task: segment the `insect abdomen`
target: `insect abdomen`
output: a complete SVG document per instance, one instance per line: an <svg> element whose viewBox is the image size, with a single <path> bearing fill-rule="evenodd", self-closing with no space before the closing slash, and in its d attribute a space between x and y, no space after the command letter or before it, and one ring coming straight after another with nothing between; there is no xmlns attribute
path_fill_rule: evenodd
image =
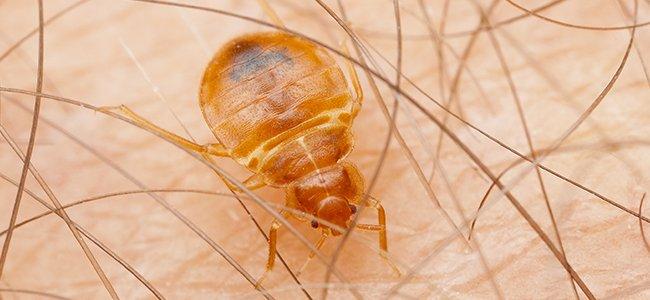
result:
<svg viewBox="0 0 650 300"><path fill-rule="evenodd" d="M329 122L321 126L316 127L308 131L293 139L289 140L275 148L265 156L264 160L261 164L258 172L264 175L273 185L282 186L286 185L297 179L314 171L334 164L344 157L352 150L353 144L353 140L350 132L348 126L342 125L335 122Z"/></svg>
<svg viewBox="0 0 650 300"><path fill-rule="evenodd" d="M215 135L231 152L233 158L254 172L262 173L272 185L285 185L300 176L316 169L337 162L352 149L352 138L349 131L352 100L345 78L333 59L326 52L310 42L284 33L260 33L239 38L230 43L217 54L206 70L201 88L201 107L207 122Z"/></svg>

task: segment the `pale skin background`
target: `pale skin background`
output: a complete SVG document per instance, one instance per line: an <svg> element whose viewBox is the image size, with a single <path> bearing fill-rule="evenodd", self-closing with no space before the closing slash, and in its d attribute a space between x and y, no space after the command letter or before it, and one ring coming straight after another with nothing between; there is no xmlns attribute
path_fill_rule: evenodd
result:
<svg viewBox="0 0 650 300"><path fill-rule="evenodd" d="M92 0L79 6L45 27L44 93L75 99L98 106L124 104L161 127L186 136L171 110L199 143L215 142L198 108L197 93L200 76L212 53L224 42L242 33L265 30L261 25L215 14L127 1ZM455 235L421 185L401 146L393 139L372 195L381 200L388 213L389 252L404 273L417 266L420 271L399 291L403 297L458 298L576 298L564 268L512 205L497 192L493 193L479 219L471 249ZM32 162L62 204L109 193L142 189L123 174L151 189L195 189L228 193L224 184L206 166L174 146L141 129L102 114L44 99ZM508 64L536 149L550 147L603 90L622 61L630 35L629 30L600 31L566 28L531 16L494 31ZM167 299L261 298L260 294L212 248L146 193L107 198L67 209L69 216L132 266ZM635 44L620 76L597 110L543 164L636 212L641 198L649 188L650 87L638 54L650 61L650 33L646 27L637 29ZM639 219L547 173L541 173L568 260L596 298L650 298L650 253L640 234ZM73 299L104 299L110 297L62 218L50 215L15 230L0 283L1 299L31 299L42 297L27 292L42 292ZM466 63L473 74L461 76L454 113L460 108L465 119L522 153L530 153L510 88L488 34L482 32ZM238 203L232 197L185 193L157 193L233 257L255 279L263 273L268 245ZM444 173L438 168L431 185L444 209L467 237L466 220L471 219L490 182L447 137L439 156ZM401 0L404 38L403 72L438 101L449 95L449 82L459 62L447 48L443 59L447 74L443 93L439 86L439 60L416 0ZM379 298L400 280L376 253L376 234L356 231L347 242L335 267L348 279L348 285L333 277L330 298L352 298L345 286L353 286L364 298ZM377 165L389 126L361 69L357 67L366 96L364 105L353 127L357 145L348 160L357 164L369 181ZM395 24L391 0L344 0L354 31L395 64L396 56ZM270 2L287 26L337 48L346 35L315 1L274 0ZM414 107L401 102L397 126L426 176L431 173L440 130ZM563 2L541 14L567 23L604 27L630 24L615 0L581 1ZM35 90L38 43L36 34L0 62L0 86ZM38 26L37 1L0 0L0 49L5 50ZM520 179L522 172L529 174L511 191L557 245L537 176L525 163L503 177L506 183ZM27 149L34 97L2 92L0 122L23 150ZM496 175L518 158L454 119L448 125ZM89 242L89 246L119 296L126 299L154 298L153 294L113 259ZM445 33L475 29L480 17L471 1L452 1L449 7ZM263 285L276 298L305 297L280 263ZM295 272L310 252L291 232L280 230L278 248ZM187 1L267 20L256 1ZM300 278L313 298L321 298L326 266L315 258ZM0 230L8 227L17 188L3 179L0 183ZM0 172L16 182L23 165L4 140L0 145ZM26 193L17 218L19 222L46 210ZM503 0L488 19L494 23L523 13ZM438 29L445 1L424 1L434 28ZM45 20L71 5L73 1L45 0ZM273 217L245 198L257 221L266 231ZM250 174L225 157L216 163L241 180ZM275 204L283 203L283 191L265 187L256 194ZM405 89L440 119L446 114L409 86ZM111 161L113 167L53 127L52 123ZM312 242L318 238L318 232L295 220L291 223ZM469 38L444 38L460 56ZM32 176L28 176L26 188L51 203ZM639 23L650 20L650 4L639 0ZM341 238L331 238L321 252L330 258ZM423 266L421 260L449 239L451 243ZM390 89L380 83L380 90L390 109L393 99ZM360 219L365 223L375 223L375 213L368 209ZM535 8L547 2L517 0L524 7ZM387 64L380 63L392 81L395 76ZM631 12L634 1L623 1ZM336 2L325 1L337 11ZM485 9L490 1L479 1Z"/></svg>

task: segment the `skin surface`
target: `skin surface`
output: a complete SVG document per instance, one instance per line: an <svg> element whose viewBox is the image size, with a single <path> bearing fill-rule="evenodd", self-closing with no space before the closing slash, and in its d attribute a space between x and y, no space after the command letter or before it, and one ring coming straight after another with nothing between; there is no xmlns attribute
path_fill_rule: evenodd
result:
<svg viewBox="0 0 650 300"><path fill-rule="evenodd" d="M216 142L197 104L202 73L216 50L238 35L271 30L257 24L204 12L125 1L92 0L46 26L43 92L102 106L125 105L157 125L202 144ZM399 292L419 298L508 299L533 298L571 299L576 297L566 271L512 204L495 188L486 200L469 243L462 241L422 185L404 150L394 137L370 195L380 200L387 212L389 253L403 273L419 265L419 271ZM227 196L180 192L155 193L199 227L256 279L264 272L268 243L214 172L186 153L146 131L106 115L43 98L32 163L64 206L95 195L144 189L196 189L223 193ZM624 58L630 30L600 31L568 28L534 17L527 17L494 30L523 111L533 147L538 151L552 146L604 90ZM131 265L168 299L261 298L260 293L209 245L146 193L114 196L65 209L70 217ZM649 184L650 89L640 56L650 62L650 28L638 28L626 65L601 103L558 149L543 159L543 165L636 213ZM644 299L650 297L650 250L641 235L638 218L547 172L540 171L568 262L597 298ZM44 292L75 299L103 299L110 298L63 219L51 214L15 229L0 282L1 299L32 299L36 296L15 290ZM491 182L447 136L438 149L440 129L401 96L396 126L426 177L435 172L430 184L440 204L465 237L476 210ZM469 54L450 110L524 155L530 150L508 79L487 32L481 32ZM446 104L459 62L445 45L443 89L439 86L439 59L416 1L400 1L404 36L402 73L435 99ZM354 230L343 248L335 266L364 298L380 297L400 281L377 253L377 234ZM356 165L370 187L390 126L362 69L357 67L365 94L363 106L352 127L356 146L346 159ZM393 5L389 0L343 1L353 30L395 65L397 54ZM270 2L287 26L338 49L346 34L316 2L280 0ZM559 246L539 181L530 163L520 163L500 179L555 244ZM594 26L616 26L632 24L615 1L568 1L538 13L567 23ZM35 91L38 41L35 35L0 62L0 86ZM0 0L0 48L2 52L38 26L36 1ZM0 121L24 152L27 148L34 96L0 92ZM519 158L451 117L446 124L497 176ZM153 298L152 292L94 244L87 242L120 298ZM471 31L479 24L480 15L471 1L451 1L444 32L449 33ZM263 283L272 296L283 299L306 297L280 263ZM296 272L311 252L289 230L279 230L278 250ZM327 266L315 257L300 277L314 299L320 297ZM187 1L267 20L255 1ZM0 173L15 181L19 180L22 164L6 142L0 143ZM0 180L0 231L8 226L17 187ZM47 210L26 193L17 218L18 223ZM492 24L523 14L507 2L500 2L488 18ZM404 90L442 121L447 114L401 79ZM217 165L242 181L252 173L229 158L216 158ZM274 218L245 196L243 200L265 232ZM266 187L255 193L277 206L284 203L285 191ZM435 29L439 29L444 1L425 1ZM327 298L353 298L351 294L334 275ZM321 235L306 222L290 221L313 244ZM74 2L58 0L45 2L45 20ZM460 58L470 36L444 39ZM25 189L52 203L30 174ZM649 3L639 0L638 22L650 21ZM330 259L342 237L332 237L321 250ZM377 83L390 112L394 97L386 84ZM361 210L360 223L377 223L375 210ZM395 77L394 71L370 49L391 82ZM519 0L515 2L531 10L547 2ZM347 78L343 59L332 54ZM421 266L422 259L433 253L438 255ZM491 1L478 1L486 11ZM640 214L650 216L645 202ZM335 1L324 2L338 12ZM624 1L631 13L634 1ZM72 134L82 145L59 131Z"/></svg>

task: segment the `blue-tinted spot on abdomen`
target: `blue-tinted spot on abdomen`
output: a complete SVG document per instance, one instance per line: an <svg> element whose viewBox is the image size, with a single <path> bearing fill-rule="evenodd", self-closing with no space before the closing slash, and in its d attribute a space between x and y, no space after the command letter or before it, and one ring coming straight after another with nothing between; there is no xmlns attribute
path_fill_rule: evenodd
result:
<svg viewBox="0 0 650 300"><path fill-rule="evenodd" d="M234 61L235 66L232 69L229 74L231 80L238 81L269 67L277 64L283 61L290 61L290 58L286 55L285 51L273 49L273 50L262 52L262 49L258 46L253 46L235 54Z"/></svg>

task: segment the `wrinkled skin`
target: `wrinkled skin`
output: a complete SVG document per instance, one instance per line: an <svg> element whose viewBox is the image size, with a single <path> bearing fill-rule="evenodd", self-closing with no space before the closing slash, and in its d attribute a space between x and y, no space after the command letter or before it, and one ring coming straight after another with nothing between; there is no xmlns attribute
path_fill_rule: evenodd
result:
<svg viewBox="0 0 650 300"><path fill-rule="evenodd" d="M44 91L99 105L125 104L160 126L183 135L183 130L120 45L120 38L130 47L155 85L198 142L214 141L197 106L197 92L201 74L213 50L235 35L261 29L259 25L215 15L129 2L91 1L46 28ZM254 289L217 253L145 193L111 198L70 208L68 214L128 262L168 298L260 298ZM414 297L496 299L495 282L504 298L574 298L566 272L513 206L495 191L480 217L471 250L456 239L400 290ZM603 89L621 61L629 35L628 30L603 32L569 29L531 18L503 27L563 87L565 95L556 91L500 32L496 35L508 59L536 149L550 146ZM645 142L650 131L650 91L634 49L624 70L607 98L558 151L546 159L543 164L636 212L643 192L649 190L650 150ZM638 219L548 174L542 174L569 261L597 298L650 298L650 253L640 237ZM84 141L150 188L191 188L215 191L228 191L209 169L175 147L142 130L92 111L43 100L42 115ZM0 288L26 289L79 299L108 299L108 295L62 219L50 215L15 230ZM381 200L387 212L389 252L405 272L455 233L422 187L397 142L393 141L372 195ZM63 204L106 193L138 189L119 173L42 121L39 126L33 162ZM468 74L463 74L458 94L465 118L523 154L530 151L505 78L486 34L481 35L468 63L490 100L484 102ZM223 196L177 193L159 194L225 249L255 278L262 274L267 255L266 242L235 200ZM440 157L458 204L454 202L438 170L431 185L442 205L456 224L470 219L490 183L451 141L445 138ZM336 266L366 298L378 297L399 280L373 250L377 245L376 233L354 232L344 248ZM349 157L370 182L389 127L365 77L360 73L366 97L353 129L357 145ZM336 46L344 34L314 3L284 0L271 2L289 26ZM439 100L437 57L428 40L405 41L404 73ZM614 1L568 2L551 9L546 15L572 23L605 26L625 24ZM36 26L36 1L8 0L0 2L0 45L3 50ZM35 36L0 64L0 85L34 90L37 41ZM432 166L427 150L435 149L439 130L420 113L413 116L426 138L424 148L406 110L400 110L398 126L428 177ZM496 175L514 161L516 157L452 119L450 127ZM1 93L0 120L25 151L32 116L9 101L32 107L33 97ZM511 192L547 233L556 241L535 173L531 172ZM368 0L348 9L355 26L390 32L394 30L391 2ZM152 298L150 291L94 245L89 246L123 299ZM279 262L264 285L277 298L297 298L303 295ZM278 249L296 271L310 251L283 227L279 232ZM473 28L478 20L475 10L464 1L452 1L448 32ZM315 258L301 277L314 297L319 297L326 267ZM17 181L22 165L5 143L0 143L0 172ZM0 187L0 228L7 228L16 188L2 180ZM409 13L421 16L416 1L404 1L404 28L409 35L428 32ZM262 15L254 1L219 1L214 7L258 17ZM41 212L43 208L25 193L18 222ZM367 37L393 62L396 54L393 36L388 40ZM229 159L217 159L218 164L241 180L249 174ZM650 62L650 33L646 28L637 31L640 50ZM273 218L250 201L245 201L265 231ZM490 20L501 20L520 13L503 1ZM284 201L283 191L266 188L257 193L277 205ZM290 221L312 242L320 235L305 222ZM68 1L46 1L46 18L68 5ZM322 251L329 258L341 237L330 237ZM332 297L351 298L351 294L337 284L329 290ZM360 221L376 224L376 211L364 208ZM26 294L0 292L1 299L32 299ZM521 165L503 178L506 183L514 181L525 168ZM447 72L454 73L458 62L446 51ZM433 18L438 22L443 1L432 1ZM31 177L26 187L41 197L46 196ZM648 5L640 4L639 20L650 20ZM462 53L466 39L450 40L457 53ZM538 1L516 1L530 9L542 4ZM185 17L204 41L199 42L184 21ZM388 88L380 87L387 101L392 99ZM430 110L433 106L428 100L419 99ZM490 271L480 262L479 249ZM650 215L646 204L643 215Z"/></svg>

